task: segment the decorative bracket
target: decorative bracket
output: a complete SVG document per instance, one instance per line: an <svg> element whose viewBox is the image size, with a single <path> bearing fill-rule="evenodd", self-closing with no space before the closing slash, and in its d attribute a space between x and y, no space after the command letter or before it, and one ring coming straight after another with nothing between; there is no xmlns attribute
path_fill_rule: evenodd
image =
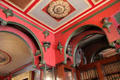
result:
<svg viewBox="0 0 120 80"><path fill-rule="evenodd" d="M46 39L47 36L49 36L49 31L45 30L43 33Z"/></svg>
<svg viewBox="0 0 120 80"><path fill-rule="evenodd" d="M62 55L62 51L63 47L61 43L59 41L57 48L60 52Z"/></svg>
<svg viewBox="0 0 120 80"><path fill-rule="evenodd" d="M3 9L3 13L5 13L7 19L9 16L14 16L13 11L9 9Z"/></svg>
<svg viewBox="0 0 120 80"><path fill-rule="evenodd" d="M46 41L44 43L43 41L43 46L45 50L46 52L48 47L49 48L51 44L50 42Z"/></svg>
<svg viewBox="0 0 120 80"><path fill-rule="evenodd" d="M106 17L102 19L103 27L103 28L107 28L108 30L109 33L110 31L110 27L112 24L113 23L109 22L109 18L107 17Z"/></svg>

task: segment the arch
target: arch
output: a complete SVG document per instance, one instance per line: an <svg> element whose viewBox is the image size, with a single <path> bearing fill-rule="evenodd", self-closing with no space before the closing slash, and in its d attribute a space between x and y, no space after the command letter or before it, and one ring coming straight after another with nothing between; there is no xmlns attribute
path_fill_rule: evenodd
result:
<svg viewBox="0 0 120 80"><path fill-rule="evenodd" d="M36 46L39 51L40 49L41 59L40 63L44 64L42 63L44 63L43 57L44 58L42 47L38 39L34 33L28 28L25 26L21 24L16 22L8 21L7 24L7 26L12 27L22 32L27 35L31 40L32 38L32 40ZM2 19L0 17L1 21L0 22L4 19ZM37 64L36 62L35 65ZM38 62L38 61L37 60L37 62Z"/></svg>
<svg viewBox="0 0 120 80"><path fill-rule="evenodd" d="M95 33L93 32L95 31L91 32L93 31L89 31L92 33L89 34L89 33L80 38L79 41L75 46L73 53L73 59L74 65L73 63L74 67L76 63L75 62L75 55L79 46L81 43L83 38L87 36L88 35ZM99 32L96 34L103 35L105 34ZM87 33L87 32L86 31L86 33Z"/></svg>
<svg viewBox="0 0 120 80"><path fill-rule="evenodd" d="M41 45L35 34L29 29L25 26L21 24L14 22L8 21L7 24L11 26L12 25L16 25L14 26L13 26L15 29L16 27L19 31L20 29L21 28L25 29L25 30L31 34L29 35L33 35L32 36L35 40L37 43L42 54L43 54L42 46ZM20 28L19 29L18 28L17 26L21 27Z"/></svg>
<svg viewBox="0 0 120 80"><path fill-rule="evenodd" d="M85 31L90 29L91 28L95 28L96 32L97 30L101 31L101 34L105 34L104 30L101 30L103 29L95 25L93 25L89 24L91 25L86 25L82 26L74 31L69 37L66 42L64 52L64 63L66 63L67 53L66 55L67 47L67 46L72 38L73 37L83 32L85 32ZM81 40L83 38L82 36Z"/></svg>
<svg viewBox="0 0 120 80"><path fill-rule="evenodd" d="M9 31L0 31L0 33L3 32L9 33L15 35L16 36L25 42L26 45L30 48L30 52L33 52L31 50L31 48L27 41L17 34ZM33 53L31 53L32 58L34 58L34 57Z"/></svg>
<svg viewBox="0 0 120 80"><path fill-rule="evenodd" d="M32 65L34 62L33 63L34 59L34 55L32 51L32 44L31 46L32 40L30 43L29 39L18 34L13 32L2 30L2 32L0 29L1 41L2 41L0 45L1 45L0 49L7 53L8 53L8 56L9 54L11 58L9 63L10 64L4 65L8 67L9 66L13 68L11 69L12 68L8 69L11 71L9 71L10 73L17 69L21 69L18 67L21 66L22 66L22 67L27 65L28 64ZM1 65L1 69L5 69L7 70L8 68L6 69L7 68L3 66L3 68ZM17 66L15 65L18 64L19 66ZM28 53L30 54L25 54ZM4 44L5 42L5 46ZM22 60L22 64L21 62ZM12 67L13 66L15 67ZM2 73L2 70L1 71Z"/></svg>

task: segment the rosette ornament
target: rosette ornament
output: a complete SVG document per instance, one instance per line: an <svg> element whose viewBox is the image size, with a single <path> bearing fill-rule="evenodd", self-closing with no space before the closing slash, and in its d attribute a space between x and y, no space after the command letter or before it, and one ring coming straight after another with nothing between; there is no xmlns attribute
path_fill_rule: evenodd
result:
<svg viewBox="0 0 120 80"><path fill-rule="evenodd" d="M53 17L57 19L60 19L68 15L69 14L71 9L69 3L65 1L61 0L58 0L51 2L49 5L47 10L49 14Z"/></svg>

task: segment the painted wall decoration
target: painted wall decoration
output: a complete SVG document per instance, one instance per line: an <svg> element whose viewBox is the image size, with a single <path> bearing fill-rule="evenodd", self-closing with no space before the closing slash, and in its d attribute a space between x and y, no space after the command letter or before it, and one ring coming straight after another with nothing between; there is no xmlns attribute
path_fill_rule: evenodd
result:
<svg viewBox="0 0 120 80"><path fill-rule="evenodd" d="M87 15L98 8L107 3L111 1L109 0L75 0L77 1L69 0L46 0L48 1L42 0L24 0L24 2L23 4L23 0L3 0L2 3L6 6L10 8L26 17L28 19L44 28L44 27L48 29L49 31L56 32L62 29L63 29L69 25L73 23L79 19L84 18L82 17ZM78 4L80 5L75 5Z"/></svg>
<svg viewBox="0 0 120 80"><path fill-rule="evenodd" d="M103 28L107 28L108 30L109 33L110 31L110 26L113 24L110 22L109 21L110 18L106 17L102 19L103 27Z"/></svg>
<svg viewBox="0 0 120 80"><path fill-rule="evenodd" d="M50 32L49 34L49 31L46 30L43 32L45 39L48 35L49 37Z"/></svg>
<svg viewBox="0 0 120 80"><path fill-rule="evenodd" d="M4 51L0 50L0 66L7 64L11 61L11 57L8 55L9 54Z"/></svg>
<svg viewBox="0 0 120 80"><path fill-rule="evenodd" d="M117 12L114 16L114 17L119 25L120 23L120 12Z"/></svg>
<svg viewBox="0 0 120 80"><path fill-rule="evenodd" d="M35 3L33 4L29 4L25 10L22 10L16 7L8 0L3 0L1 4L0 2L0 10L3 10L4 6L7 10L7 6L8 7L14 11L14 17L11 17L5 18L4 14L2 14L3 17L8 23L14 21L22 24L26 26L26 28L30 29L33 35L34 34L38 37L34 37L37 38L37 42L40 42L40 45L44 41L46 41L44 37L45 37L42 33L46 30L50 31L50 33L49 37L45 38L48 39L46 40L52 43L45 53L44 47L42 47L44 55L43 57L46 61L45 60L46 64L52 64L52 66L55 66L55 64L59 63L63 61L64 61L64 55L66 55L66 54L63 49L62 52L63 53L65 54L56 54L59 53L59 52L56 47L59 41L61 42L62 46L67 46L65 45L67 41L67 40L72 32L73 32L78 28L89 23L89 24L98 25L101 29L103 24L99 23L102 18L104 17L108 17L107 15L111 16L114 12L115 11L117 11L118 7L117 8L119 1L117 0L118 1L104 0L99 0L95 1L99 3L95 4L94 4L92 0L77 0L76 2L72 0L65 0L70 6L71 9L68 15L63 18L59 20L56 19L50 16L46 9L47 9L50 4L51 3L55 1L51 0L47 0L49 1L41 0L34 0L29 3ZM116 39L115 37L113 38L109 37L111 36L113 32L115 34L117 34L112 26L110 30L111 30L112 33L111 33L110 33L104 29L110 42ZM57 59L60 55L61 57L58 61ZM53 56L54 58L54 60L50 58ZM114 8L116 8L112 11L109 11ZM81 5L76 5L76 3L79 4ZM71 61L73 56L71 56ZM118 39L118 35L116 35L117 37ZM38 63L40 62L36 62L34 63ZM109 14L106 13L109 12ZM93 14L88 14L91 13ZM51 53L48 52L50 51ZM82 4L82 8L81 6ZM1 18L1 14L0 16ZM36 57L38 57L37 55ZM102 6L103 5L105 6ZM54 34L55 33L57 34ZM57 50L54 50L55 49ZM48 53L50 54L47 54Z"/></svg>
<svg viewBox="0 0 120 80"><path fill-rule="evenodd" d="M13 11L9 9L4 9L3 11L5 14L7 19L9 16L14 16Z"/></svg>

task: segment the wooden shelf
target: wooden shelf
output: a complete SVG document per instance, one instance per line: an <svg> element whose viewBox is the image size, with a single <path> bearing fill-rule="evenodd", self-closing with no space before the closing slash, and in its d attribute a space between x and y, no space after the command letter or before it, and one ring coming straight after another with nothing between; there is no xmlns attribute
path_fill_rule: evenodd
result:
<svg viewBox="0 0 120 80"><path fill-rule="evenodd" d="M86 70L93 68L95 68L98 63L102 64L102 65L110 63L117 61L119 61L120 59L120 55L115 55L117 56L111 56L113 57L106 58L102 60L97 61L93 63L82 65L79 67L79 70L83 71Z"/></svg>
<svg viewBox="0 0 120 80"><path fill-rule="evenodd" d="M79 66L80 67L76 69L79 69L80 73L84 72L88 73L86 72L93 69L96 69L99 79L100 80L104 80L106 76L107 77L108 75L108 77L112 75L120 74L120 72L115 72L108 74L105 73L104 70L105 72L104 66L107 65L109 66L109 64L115 63L119 61L120 61L120 55L119 54L108 58L107 58L97 61L93 63L88 64ZM79 80L81 80L80 78ZM86 75L85 74L85 76L86 76ZM89 75L88 74L88 76L89 76ZM90 78L90 80L91 80L91 79Z"/></svg>

